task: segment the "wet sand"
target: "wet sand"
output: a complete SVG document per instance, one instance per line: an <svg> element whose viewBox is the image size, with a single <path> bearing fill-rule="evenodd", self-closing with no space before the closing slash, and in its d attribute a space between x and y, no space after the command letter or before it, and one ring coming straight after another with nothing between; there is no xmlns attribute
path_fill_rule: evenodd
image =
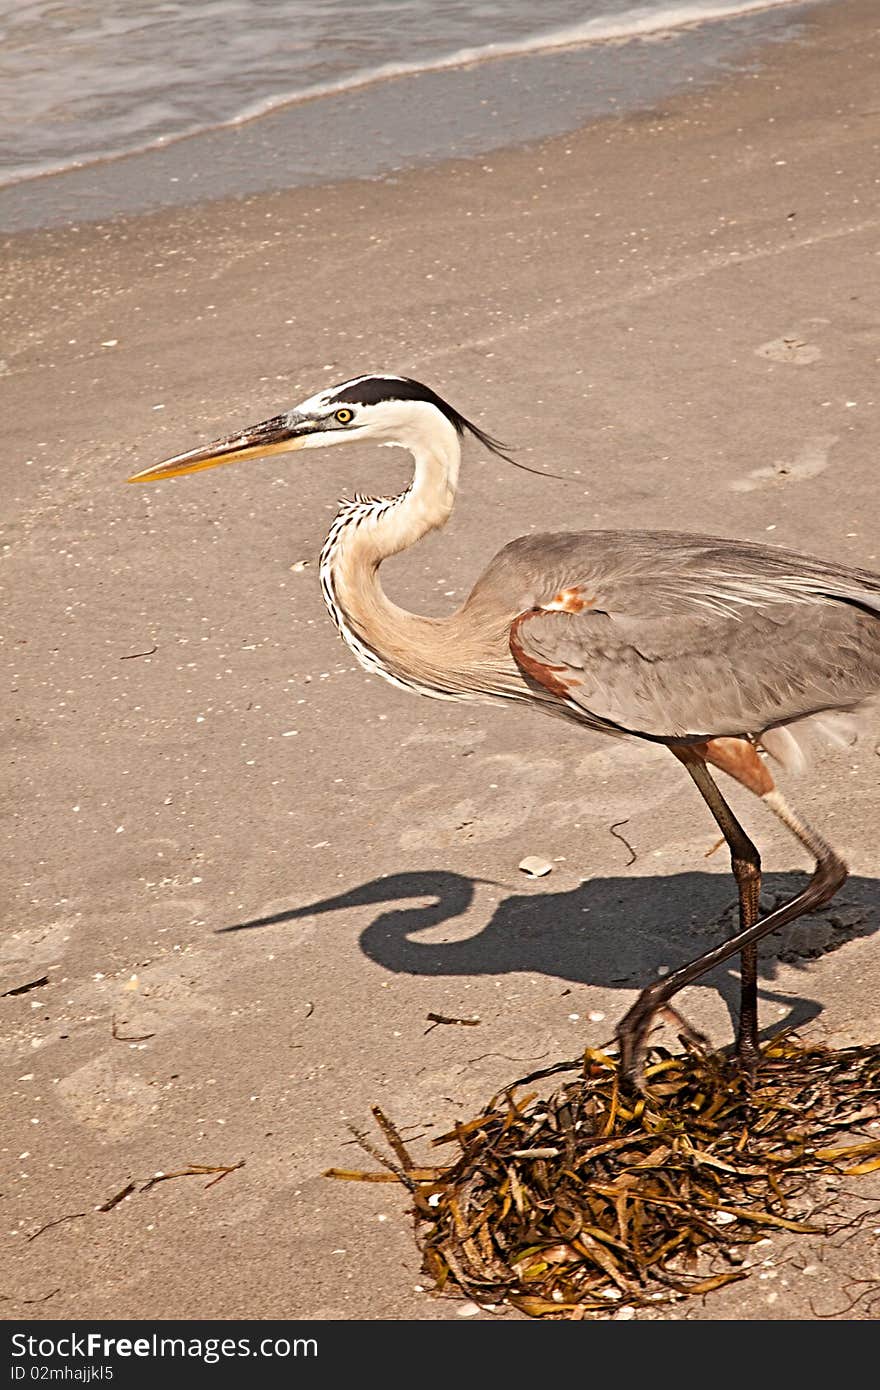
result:
<svg viewBox="0 0 880 1390"><path fill-rule="evenodd" d="M4 1317L456 1319L459 1305L424 1293L402 1190L327 1182L324 1168L361 1166L348 1126L368 1128L373 1103L426 1144L522 1073L606 1041L640 985L706 948L735 893L704 808L663 750L610 744L531 715L416 700L357 669L322 608L315 561L338 494L397 490L408 477L403 454L368 449L251 463L146 489L121 485L128 473L369 368L423 378L532 465L572 475L567 483L534 478L468 447L458 508L447 530L388 566L388 590L407 607L439 614L459 601L496 547L528 529L663 526L767 540L877 569L876 502L878 20L871 0L847 0L812 17L797 42L765 51L755 70L643 113L528 147L372 182L338 184L9 238L2 392L7 431L2 460L14 791L5 803L7 920L0 949L6 1107L0 1288ZM810 775L788 785L791 798L847 857L853 876L822 920L761 963L762 1025L801 1022L806 1036L837 1044L878 1038L877 737L816 758ZM778 1236L754 1253L765 1275L657 1316L737 1320L867 1316L849 1281L880 1276L868 1227L845 1243ZM733 792L764 853L769 892L790 888L806 865L791 839ZM688 993L686 1013L721 1046L730 1040L733 970ZM216 1186L181 1177L96 1211L127 1185L194 1163L220 1165L245 1163ZM554 860L553 875L532 882L516 869L527 853ZM429 1026L427 1013L480 1018L478 1027Z"/></svg>

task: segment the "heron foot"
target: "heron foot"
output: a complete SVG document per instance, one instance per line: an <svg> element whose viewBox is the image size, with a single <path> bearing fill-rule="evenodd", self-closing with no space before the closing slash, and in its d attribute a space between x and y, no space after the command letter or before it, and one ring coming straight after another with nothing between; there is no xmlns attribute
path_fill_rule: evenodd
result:
<svg viewBox="0 0 880 1390"><path fill-rule="evenodd" d="M620 1051L620 1070L622 1078L641 1094L647 1094L647 1089L644 1074L644 1064L649 1034L659 1021L669 1022L675 1029L682 1041L703 1051L708 1050L711 1045L706 1035L692 1026L679 1011L666 1002L655 1002L650 985L638 998L618 1025L617 1034Z"/></svg>
<svg viewBox="0 0 880 1390"><path fill-rule="evenodd" d="M750 1086L755 1082L760 1055L760 1048L757 1033L740 1031L737 1038L736 1056L741 1073L746 1084Z"/></svg>
<svg viewBox="0 0 880 1390"><path fill-rule="evenodd" d="M706 1034L692 1026L679 1011L667 1004L658 1010L658 1016L661 1016L676 1029L681 1040L703 1052L708 1051L711 1047L710 1041Z"/></svg>

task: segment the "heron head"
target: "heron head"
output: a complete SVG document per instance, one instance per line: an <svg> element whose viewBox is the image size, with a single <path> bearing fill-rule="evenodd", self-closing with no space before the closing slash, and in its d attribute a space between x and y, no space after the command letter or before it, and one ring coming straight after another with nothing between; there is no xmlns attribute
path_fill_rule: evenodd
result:
<svg viewBox="0 0 880 1390"><path fill-rule="evenodd" d="M158 481L245 459L348 442L371 441L385 445L412 448L435 445L442 435L472 433L485 447L505 458L504 446L462 416L430 388L410 378L379 374L359 377L313 395L290 410L201 447L173 457L132 476L130 482Z"/></svg>

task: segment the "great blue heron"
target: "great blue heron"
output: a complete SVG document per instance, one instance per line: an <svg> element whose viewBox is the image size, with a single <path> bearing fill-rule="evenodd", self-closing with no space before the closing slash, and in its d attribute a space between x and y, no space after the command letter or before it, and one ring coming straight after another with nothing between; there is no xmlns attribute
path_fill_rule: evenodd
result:
<svg viewBox="0 0 880 1390"><path fill-rule="evenodd" d="M644 989L618 1026L622 1071L641 1086L646 1039L657 1016L668 1015L689 1032L669 1001L684 987L736 953L742 953L738 1056L751 1074L758 1056L757 944L765 935L828 902L847 877L844 861L782 798L765 756L786 765L799 759L798 725L827 711L851 710L880 693L880 575L738 540L665 532L594 531L527 535L514 540L494 556L460 609L441 620L412 614L390 602L379 580L380 563L446 522L453 507L465 432L503 458L505 448L425 386L407 377L371 373L318 393L283 414L139 472L130 482L156 481L251 457L367 440L410 450L416 467L410 485L398 496L343 499L321 553L320 580L329 614L362 665L400 687L445 700L524 702L593 730L665 744L690 774L727 842L739 894L740 930L730 939ZM719 790L708 765L724 771L758 796L784 823L816 860L811 881L791 901L759 919L760 856Z"/></svg>

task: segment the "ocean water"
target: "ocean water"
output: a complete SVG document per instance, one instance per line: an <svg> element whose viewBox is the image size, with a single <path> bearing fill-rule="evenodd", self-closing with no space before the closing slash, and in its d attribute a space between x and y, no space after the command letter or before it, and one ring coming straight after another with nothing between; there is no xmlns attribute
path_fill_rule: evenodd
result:
<svg viewBox="0 0 880 1390"><path fill-rule="evenodd" d="M541 0L341 0L0 0L0 227L13 231L301 184L383 175L437 158L475 153L575 128L592 118L637 107L734 65L750 43L788 34L794 17L817 0Z"/></svg>
<svg viewBox="0 0 880 1390"><path fill-rule="evenodd" d="M252 118L297 100L334 93L387 77L507 55L535 52L675 28L708 17L781 7L792 0L541 0L339 0L76 0L0 0L0 184L78 166Z"/></svg>

